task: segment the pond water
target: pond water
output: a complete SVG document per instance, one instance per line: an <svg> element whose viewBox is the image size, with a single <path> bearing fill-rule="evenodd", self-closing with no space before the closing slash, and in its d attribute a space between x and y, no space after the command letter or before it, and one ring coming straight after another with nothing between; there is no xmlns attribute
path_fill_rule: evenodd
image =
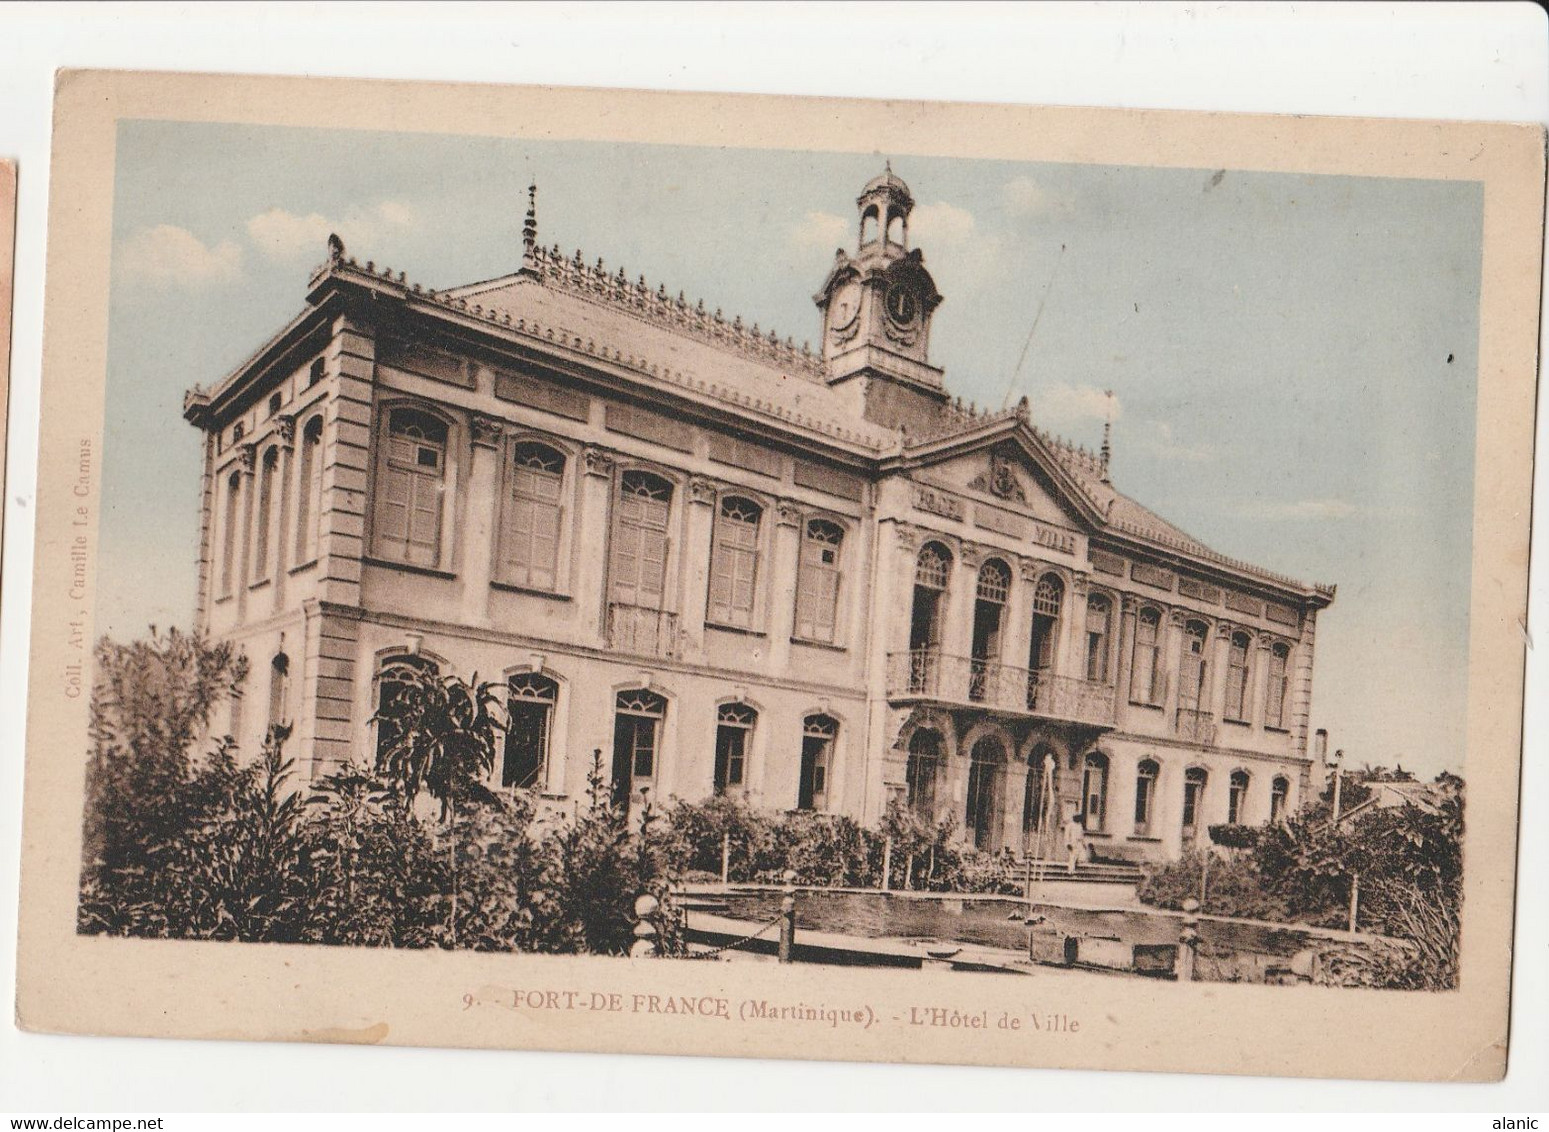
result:
<svg viewBox="0 0 1549 1132"><path fill-rule="evenodd" d="M882 937L960 942L1021 951L1027 948L1026 903L1012 899L967 900L911 897L884 893L839 893L804 890L797 896L797 926L803 928L869 938ZM1178 943L1182 917L1173 912L1099 911L1036 905L1035 911L1046 918L1042 927L1067 934L1116 938L1132 943ZM1249 924L1223 923L1205 919L1198 925L1202 941L1224 949L1287 957L1307 945L1307 936L1300 931ZM766 921L779 913L780 892L768 890L733 891L729 895L701 898L713 903L715 913L746 921Z"/></svg>

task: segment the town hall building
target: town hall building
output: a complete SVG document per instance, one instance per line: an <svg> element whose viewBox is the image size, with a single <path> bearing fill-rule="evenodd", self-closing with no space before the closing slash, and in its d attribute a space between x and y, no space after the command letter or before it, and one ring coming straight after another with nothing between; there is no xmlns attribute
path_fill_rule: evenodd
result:
<svg viewBox="0 0 1549 1132"><path fill-rule="evenodd" d="M1123 494L1110 482L1107 446L1090 453L1036 426L1036 405L983 413L952 399L928 343L943 298L910 236L911 190L888 169L860 192L854 249L839 250L816 296L822 346L810 351L753 324L538 242L535 209L529 207L518 269L503 277L437 291L349 253L336 237L310 282L303 311L215 389L189 392L184 416L204 434L198 624L243 649L252 668L229 725L244 750L256 750L271 724L292 725L290 750L313 776L375 757L374 714L393 686L380 675L394 664L506 683L512 722L491 785L534 789L558 807L581 799L596 751L619 799L739 795L762 809L826 811L874 824L895 799L986 850L1045 854L1075 828L1100 857L1135 860L1176 856L1216 822L1266 823L1294 811L1314 789L1308 730L1316 618L1335 593L1220 555Z"/></svg>

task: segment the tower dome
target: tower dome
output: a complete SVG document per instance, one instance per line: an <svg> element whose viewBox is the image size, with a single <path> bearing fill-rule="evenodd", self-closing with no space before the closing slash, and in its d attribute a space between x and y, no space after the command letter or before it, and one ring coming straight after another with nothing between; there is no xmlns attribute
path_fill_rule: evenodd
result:
<svg viewBox="0 0 1549 1132"><path fill-rule="evenodd" d="M888 161L883 172L867 182L856 202L861 215L860 248L865 249L870 245L879 243L883 252L892 249L905 252L908 247L908 218L915 202L906 183L892 171Z"/></svg>

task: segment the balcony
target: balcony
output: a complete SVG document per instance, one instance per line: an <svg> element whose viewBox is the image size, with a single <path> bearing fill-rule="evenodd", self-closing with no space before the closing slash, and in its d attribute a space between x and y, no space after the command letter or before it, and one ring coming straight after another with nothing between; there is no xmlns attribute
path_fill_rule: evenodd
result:
<svg viewBox="0 0 1549 1132"><path fill-rule="evenodd" d="M1181 740L1211 747L1216 744L1217 726L1213 713L1196 709L1178 708L1176 721L1177 737Z"/></svg>
<svg viewBox="0 0 1549 1132"><path fill-rule="evenodd" d="M928 701L1079 722L1104 728L1114 725L1114 688L1091 682L968 657L946 655L930 648L888 654L887 690L889 699Z"/></svg>
<svg viewBox="0 0 1549 1132"><path fill-rule="evenodd" d="M610 650L637 655L669 658L677 655L678 649L679 627L677 614L653 608L614 603L610 603L607 610L606 638Z"/></svg>

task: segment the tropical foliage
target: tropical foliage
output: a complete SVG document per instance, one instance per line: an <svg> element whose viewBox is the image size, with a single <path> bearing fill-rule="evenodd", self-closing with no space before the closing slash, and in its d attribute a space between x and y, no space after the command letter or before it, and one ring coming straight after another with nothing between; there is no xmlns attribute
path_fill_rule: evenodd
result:
<svg viewBox="0 0 1549 1132"><path fill-rule="evenodd" d="M633 940L633 901L644 892L660 902L652 918L659 952L678 953L683 944L666 868L662 821L648 804L633 828L626 810L611 803L600 762L592 767L588 799L575 815L543 814L529 792L491 792L480 780L492 767L501 725L496 687L407 670L381 719L388 736L377 765L339 767L303 791L285 751L287 728L272 728L259 758L243 763L229 737L203 740L216 704L240 689L245 667L227 647L175 632L126 645L104 641L98 650L78 924L81 932L135 936L506 951L627 953ZM434 819L415 803L423 791L440 804Z"/></svg>
<svg viewBox="0 0 1549 1132"><path fill-rule="evenodd" d="M1287 821L1264 827L1233 827L1229 836L1213 836L1229 850L1224 855L1201 849L1151 872L1139 890L1142 902L1178 909L1189 896L1200 900L1204 912L1334 928L1348 928L1353 905L1357 930L1392 937L1403 945L1350 975L1350 981L1393 987L1440 989L1456 986L1462 891L1463 781L1445 772L1421 796L1390 806L1377 805L1378 795L1365 784L1351 781L1342 788L1341 820L1334 822L1330 794Z"/></svg>

